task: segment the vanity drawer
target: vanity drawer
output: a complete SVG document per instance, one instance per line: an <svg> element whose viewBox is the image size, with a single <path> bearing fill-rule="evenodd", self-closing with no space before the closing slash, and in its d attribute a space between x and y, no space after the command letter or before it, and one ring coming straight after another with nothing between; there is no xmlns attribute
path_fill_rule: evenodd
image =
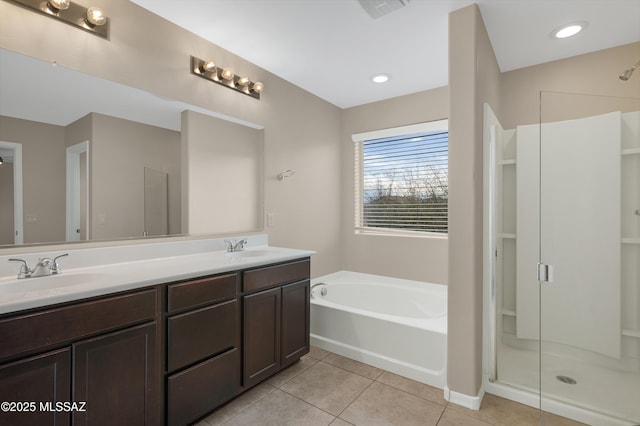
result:
<svg viewBox="0 0 640 426"><path fill-rule="evenodd" d="M238 273L205 278L181 283L172 284L168 286L168 303L167 308L169 313L213 303L236 297L238 277Z"/></svg>
<svg viewBox="0 0 640 426"><path fill-rule="evenodd" d="M245 271L243 277L243 293L251 292L297 281L309 279L310 275L310 261L308 258L303 260L269 266L261 268Z"/></svg>
<svg viewBox="0 0 640 426"><path fill-rule="evenodd" d="M236 346L239 333L238 326L238 301L234 299L223 303L182 314L176 315L168 319L167 324L168 341L167 348L167 363L169 372L173 371Z"/></svg>
<svg viewBox="0 0 640 426"><path fill-rule="evenodd" d="M156 309L156 290L152 289L135 293L95 300L4 319L0 321L0 334L4 343L0 346L0 360L24 353L70 342L92 335L98 334L133 324L155 319Z"/></svg>
<svg viewBox="0 0 640 426"><path fill-rule="evenodd" d="M191 423L235 396L240 390L240 361L239 352L236 348L194 366L188 369L168 377L167 382L167 425L183 425Z"/></svg>

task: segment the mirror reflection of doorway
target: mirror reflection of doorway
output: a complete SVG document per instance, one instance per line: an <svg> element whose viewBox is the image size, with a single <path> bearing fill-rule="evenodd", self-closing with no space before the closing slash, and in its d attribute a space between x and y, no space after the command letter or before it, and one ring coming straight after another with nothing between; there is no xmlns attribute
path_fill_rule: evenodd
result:
<svg viewBox="0 0 640 426"><path fill-rule="evenodd" d="M75 145L67 147L66 160L67 167L66 178L66 241L83 241L89 239L89 209L88 205L89 201L89 165L88 161L89 155L89 142L87 141Z"/></svg>
<svg viewBox="0 0 640 426"><path fill-rule="evenodd" d="M18 143L0 141L0 156L4 160L0 166L0 245L11 244L22 244L24 240L23 233L22 162L22 145Z"/></svg>
<svg viewBox="0 0 640 426"><path fill-rule="evenodd" d="M169 230L168 221L169 217L168 212L168 174L160 171L145 167L144 170L144 236L160 236L169 234Z"/></svg>

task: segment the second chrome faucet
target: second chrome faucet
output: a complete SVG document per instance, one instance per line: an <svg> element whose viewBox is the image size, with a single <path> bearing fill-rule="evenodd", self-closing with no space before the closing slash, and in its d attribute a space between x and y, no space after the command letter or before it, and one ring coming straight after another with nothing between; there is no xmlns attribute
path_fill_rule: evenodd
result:
<svg viewBox="0 0 640 426"><path fill-rule="evenodd" d="M247 239L243 238L239 240L227 239L224 240L227 245L227 252L235 252L244 250L244 246L248 243Z"/></svg>
<svg viewBox="0 0 640 426"><path fill-rule="evenodd" d="M68 256L68 253L67 253L54 257L53 259L49 258L41 258L33 269L30 269L28 262L24 259L12 258L8 261L22 262L22 265L17 277L18 279L39 277L60 274L62 271L57 260L61 257Z"/></svg>

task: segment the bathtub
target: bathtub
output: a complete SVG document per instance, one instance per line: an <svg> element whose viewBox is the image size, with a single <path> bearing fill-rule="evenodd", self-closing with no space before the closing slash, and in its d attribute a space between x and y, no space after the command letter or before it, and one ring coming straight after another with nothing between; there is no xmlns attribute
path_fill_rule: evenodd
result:
<svg viewBox="0 0 640 426"><path fill-rule="evenodd" d="M314 288L311 295L311 344L357 361L363 362L417 381L441 388L446 384L447 287L443 285L398 279L346 271L341 271L311 280L311 284L325 283Z"/></svg>

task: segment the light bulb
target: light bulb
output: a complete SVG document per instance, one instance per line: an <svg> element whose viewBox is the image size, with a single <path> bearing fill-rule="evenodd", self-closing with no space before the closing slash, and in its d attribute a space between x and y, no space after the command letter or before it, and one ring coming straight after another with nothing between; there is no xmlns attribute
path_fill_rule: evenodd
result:
<svg viewBox="0 0 640 426"><path fill-rule="evenodd" d="M239 85L245 87L249 85L250 81L248 77L240 77L237 82Z"/></svg>
<svg viewBox="0 0 640 426"><path fill-rule="evenodd" d="M54 12L57 12L61 10L65 10L69 8L70 4L70 0L49 0L47 5L51 8L55 9Z"/></svg>
<svg viewBox="0 0 640 426"><path fill-rule="evenodd" d="M261 93L263 91L264 87L264 85L260 82L255 82L252 87L252 90L257 93Z"/></svg>
<svg viewBox="0 0 640 426"><path fill-rule="evenodd" d="M222 78L223 78L226 80L232 80L234 76L234 70L231 68L227 68L229 67L225 68L224 68L221 74Z"/></svg>
<svg viewBox="0 0 640 426"><path fill-rule="evenodd" d="M380 74L372 75L370 78L371 81L378 84L387 82L390 78L390 76L391 75L382 73Z"/></svg>
<svg viewBox="0 0 640 426"><path fill-rule="evenodd" d="M107 20L107 18L102 9L95 7L91 7L87 9L86 21L93 26L101 26L105 24Z"/></svg>
<svg viewBox="0 0 640 426"><path fill-rule="evenodd" d="M212 72L215 70L216 66L214 61L213 60L209 60L209 61L204 62L202 66L202 71L205 72Z"/></svg>
<svg viewBox="0 0 640 426"><path fill-rule="evenodd" d="M562 39L574 36L587 27L588 24L585 20L580 22L576 22L557 28L550 34L551 38L558 39Z"/></svg>

